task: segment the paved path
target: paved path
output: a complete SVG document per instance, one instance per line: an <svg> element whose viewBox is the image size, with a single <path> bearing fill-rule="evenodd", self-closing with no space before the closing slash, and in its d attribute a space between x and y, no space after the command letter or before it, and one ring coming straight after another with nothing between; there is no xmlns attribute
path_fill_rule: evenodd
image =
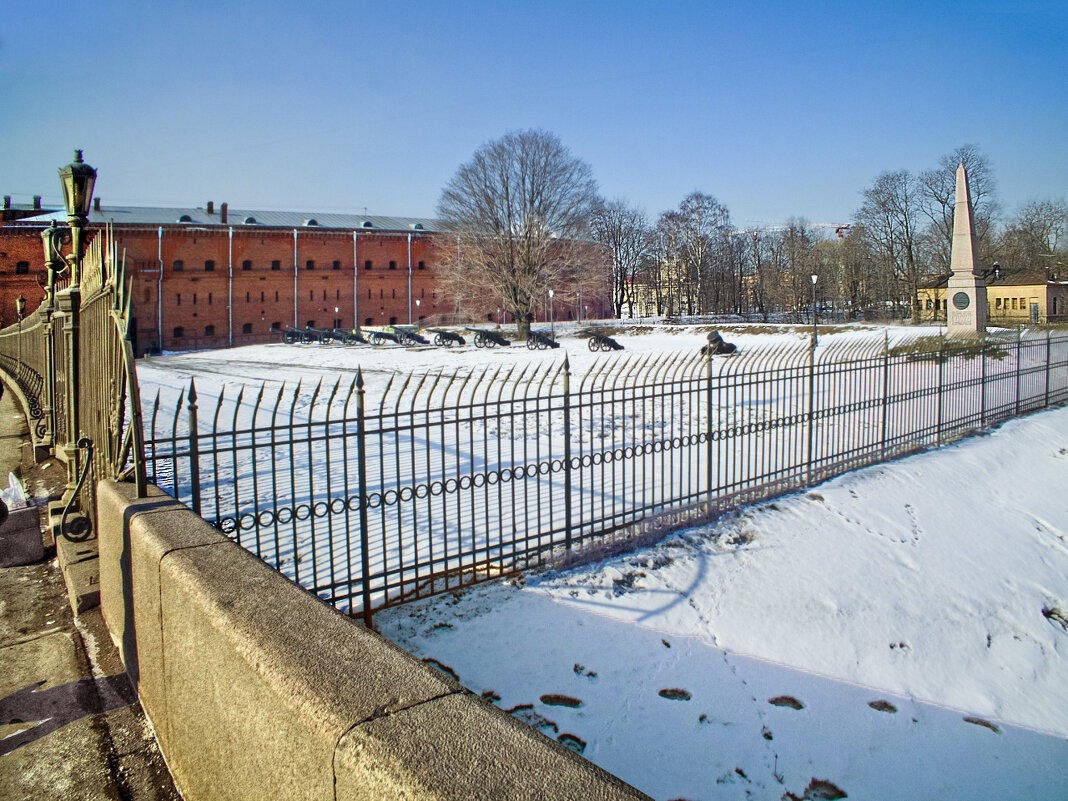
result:
<svg viewBox="0 0 1068 801"><path fill-rule="evenodd" d="M179 798L97 608L75 618L68 603L66 588L51 547L43 562L27 566L0 568L0 801L19 799L171 801ZM33 466L26 424L10 392L0 398L0 483L6 488L8 472L15 472L36 492L63 479L61 465Z"/></svg>

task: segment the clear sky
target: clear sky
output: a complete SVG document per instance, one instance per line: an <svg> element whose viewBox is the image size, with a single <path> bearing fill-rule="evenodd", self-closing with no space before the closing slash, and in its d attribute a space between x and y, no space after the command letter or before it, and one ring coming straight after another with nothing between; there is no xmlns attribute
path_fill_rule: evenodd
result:
<svg viewBox="0 0 1068 801"><path fill-rule="evenodd" d="M69 162L76 146L99 172L97 191L105 204L201 206L208 200L249 208L432 216L441 188L477 147L511 129L541 128L552 132L591 166L605 196L626 198L654 216L698 189L726 203L737 225L775 224L795 215L816 222L846 222L860 203L860 192L883 170L923 171L961 144L977 144L993 165L1001 204L1008 213L1027 200L1068 197L1068 2L997 2L640 2L411 0L404 2L57 0L48 3L10 2L0 17L0 192L24 203L35 194L59 203L57 168Z"/></svg>

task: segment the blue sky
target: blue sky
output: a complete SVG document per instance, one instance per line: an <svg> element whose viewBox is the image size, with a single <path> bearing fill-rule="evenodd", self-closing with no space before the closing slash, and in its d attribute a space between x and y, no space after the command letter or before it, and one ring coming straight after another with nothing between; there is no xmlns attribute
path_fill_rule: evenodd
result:
<svg viewBox="0 0 1068 801"><path fill-rule="evenodd" d="M210 199L237 207L432 216L442 186L478 146L512 129L541 128L552 132L591 166L605 196L625 198L655 216L697 189L724 201L738 225L775 224L795 215L813 222L847 222L875 175L890 169L925 170L962 143L977 144L993 164L1001 205L1010 213L1026 200L1068 197L1068 4L1061 2L758 3L684 2L298 2L61 0L10 5L0 19L0 193L26 203L34 193L58 203L57 171L79 146L99 172L98 193L106 204L198 206ZM75 59L75 32L85 40Z"/></svg>

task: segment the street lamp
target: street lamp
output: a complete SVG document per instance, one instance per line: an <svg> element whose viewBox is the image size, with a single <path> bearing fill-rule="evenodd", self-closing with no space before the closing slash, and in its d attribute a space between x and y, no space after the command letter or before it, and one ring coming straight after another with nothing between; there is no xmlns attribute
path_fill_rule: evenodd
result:
<svg viewBox="0 0 1068 801"><path fill-rule="evenodd" d="M812 335L812 347L814 348L817 343L817 317L816 294L816 286L819 275L813 274L811 275L812 291L812 320L813 324Z"/></svg>
<svg viewBox="0 0 1068 801"><path fill-rule="evenodd" d="M553 309L553 304L554 290L549 288L548 292L550 311L551 335L554 340L555 338L554 320Z"/></svg>
<svg viewBox="0 0 1068 801"><path fill-rule="evenodd" d="M25 309L26 301L25 297L21 296L16 299L16 307L18 327L18 364L21 369L22 360L21 356L22 352L22 347L21 326Z"/></svg>
<svg viewBox="0 0 1068 801"><path fill-rule="evenodd" d="M84 163L81 149L75 151L74 162L58 170L64 195L65 208L72 231L72 259L71 284L76 286L80 280L80 271L82 255L81 251L83 230L86 224L97 174L95 169Z"/></svg>

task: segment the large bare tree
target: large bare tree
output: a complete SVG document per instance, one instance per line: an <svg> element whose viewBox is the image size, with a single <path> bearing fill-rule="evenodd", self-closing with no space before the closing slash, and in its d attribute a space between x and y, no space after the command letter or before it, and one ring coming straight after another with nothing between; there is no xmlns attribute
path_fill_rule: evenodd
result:
<svg viewBox="0 0 1068 801"><path fill-rule="evenodd" d="M618 199L602 203L595 211L592 220L592 232L594 239L606 248L612 260L612 294L614 313L622 318L625 307L630 317L634 318L635 293L634 289L636 281L652 259L655 247L654 232L645 214L641 209L629 206L625 200Z"/></svg>
<svg viewBox="0 0 1068 801"><path fill-rule="evenodd" d="M912 321L917 324L920 320L920 308L917 291L925 270L920 258L919 248L921 231L920 187L916 178L907 170L880 173L869 188L863 191L863 204L854 219L861 224L878 266L894 276L900 286L895 301L899 303L907 297Z"/></svg>
<svg viewBox="0 0 1068 801"><path fill-rule="evenodd" d="M588 241L590 219L599 199L591 168L586 162L572 155L555 134L540 130L513 131L480 147L445 186L436 210L445 227L453 231L456 237L443 254L442 268L453 287L466 287L470 296L500 298L518 324L520 336L525 338L532 318L551 287L569 292L593 254Z"/></svg>
<svg viewBox="0 0 1068 801"><path fill-rule="evenodd" d="M980 262L989 266L991 256L993 223L998 209L995 198L996 185L992 168L986 156L973 144L965 144L939 158L937 168L921 172L916 183L920 209L931 222L924 236L930 271L948 275L952 243L956 169L963 163L967 174Z"/></svg>

